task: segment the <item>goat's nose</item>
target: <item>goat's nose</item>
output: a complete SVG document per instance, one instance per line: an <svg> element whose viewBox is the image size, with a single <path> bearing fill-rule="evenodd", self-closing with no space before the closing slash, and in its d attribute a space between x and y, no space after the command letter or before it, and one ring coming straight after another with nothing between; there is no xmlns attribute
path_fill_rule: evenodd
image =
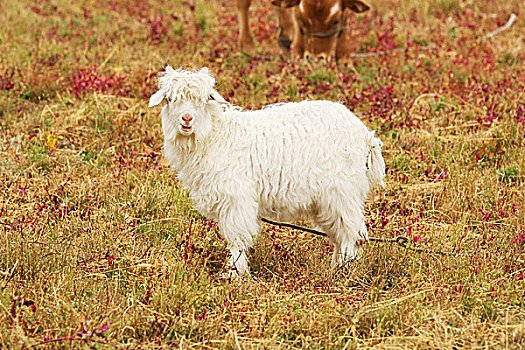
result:
<svg viewBox="0 0 525 350"><path fill-rule="evenodd" d="M186 114L182 116L182 119L183 121L188 123L191 122L192 118L190 115Z"/></svg>
<svg viewBox="0 0 525 350"><path fill-rule="evenodd" d="M318 54L315 55L308 52L305 52L304 55L304 59L311 62L323 62L327 60L328 56L326 53L322 53Z"/></svg>

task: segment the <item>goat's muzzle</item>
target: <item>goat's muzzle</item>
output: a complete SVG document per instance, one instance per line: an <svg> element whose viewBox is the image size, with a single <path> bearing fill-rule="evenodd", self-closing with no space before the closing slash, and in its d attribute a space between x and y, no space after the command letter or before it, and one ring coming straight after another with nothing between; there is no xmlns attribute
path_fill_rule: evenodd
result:
<svg viewBox="0 0 525 350"><path fill-rule="evenodd" d="M332 56L326 53L320 53L316 55L314 55L307 51L305 51L303 57L303 58L312 63L317 63L330 62Z"/></svg>

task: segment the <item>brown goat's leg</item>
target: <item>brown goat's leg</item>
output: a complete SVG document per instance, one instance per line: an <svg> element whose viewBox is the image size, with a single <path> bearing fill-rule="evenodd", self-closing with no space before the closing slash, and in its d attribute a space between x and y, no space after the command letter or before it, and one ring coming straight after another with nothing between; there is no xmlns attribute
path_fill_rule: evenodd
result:
<svg viewBox="0 0 525 350"><path fill-rule="evenodd" d="M344 32L338 40L336 48L336 59L339 64L344 62L351 63L352 61L351 56L352 52L352 48L355 48L354 51L357 51L356 45L350 39L348 33Z"/></svg>
<svg viewBox="0 0 525 350"><path fill-rule="evenodd" d="M253 51L254 45L254 40L249 28L248 17L248 11L252 0L237 0L238 13L239 27L239 44L240 50L245 52L249 52Z"/></svg>

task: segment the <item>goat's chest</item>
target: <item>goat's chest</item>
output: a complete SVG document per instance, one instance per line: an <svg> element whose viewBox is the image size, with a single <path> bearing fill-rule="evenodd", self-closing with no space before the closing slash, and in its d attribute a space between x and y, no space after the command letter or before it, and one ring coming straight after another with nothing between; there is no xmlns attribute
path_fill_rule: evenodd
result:
<svg viewBox="0 0 525 350"><path fill-rule="evenodd" d="M248 175L248 169L239 162L231 162L214 160L203 157L197 162L181 168L178 173L178 177L185 190L189 191L193 206L197 210L202 214L210 218L216 219L224 209L223 207L228 203L235 202L237 197L243 197L248 196L255 197L255 189L252 181Z"/></svg>

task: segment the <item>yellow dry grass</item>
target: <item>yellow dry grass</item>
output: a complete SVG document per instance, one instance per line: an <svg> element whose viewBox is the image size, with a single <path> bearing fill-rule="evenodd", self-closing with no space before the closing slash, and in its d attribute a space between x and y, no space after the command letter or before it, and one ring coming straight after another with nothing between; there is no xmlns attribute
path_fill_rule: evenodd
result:
<svg viewBox="0 0 525 350"><path fill-rule="evenodd" d="M525 343L525 150L525 71L524 67L525 21L519 13L520 1L470 1L448 0L372 1L374 11L349 18L348 27L355 39L355 52L379 52L407 46L407 51L355 60L339 67L315 67L285 58L277 47L275 17L262 1L253 2L253 25L259 44L253 57L236 52L235 3L228 1L176 1L24 1L0 3L0 267L0 348L128 348L132 349L205 348L411 349L492 348L521 349ZM343 271L328 271L330 248L325 239L265 225L251 258L253 281L231 282L219 279L228 252L215 224L196 213L162 158L162 133L157 109L147 109L147 99L155 90L155 75L166 64L195 68L205 65L216 75L220 92L233 103L254 108L278 101L324 99L343 101L385 141L384 154L388 168L387 189L371 194L365 211L371 235L382 237L408 236L412 247L460 252L456 257L416 253L391 245L368 243L363 257ZM481 37L503 25L514 11L519 17L512 27L487 41Z"/></svg>

